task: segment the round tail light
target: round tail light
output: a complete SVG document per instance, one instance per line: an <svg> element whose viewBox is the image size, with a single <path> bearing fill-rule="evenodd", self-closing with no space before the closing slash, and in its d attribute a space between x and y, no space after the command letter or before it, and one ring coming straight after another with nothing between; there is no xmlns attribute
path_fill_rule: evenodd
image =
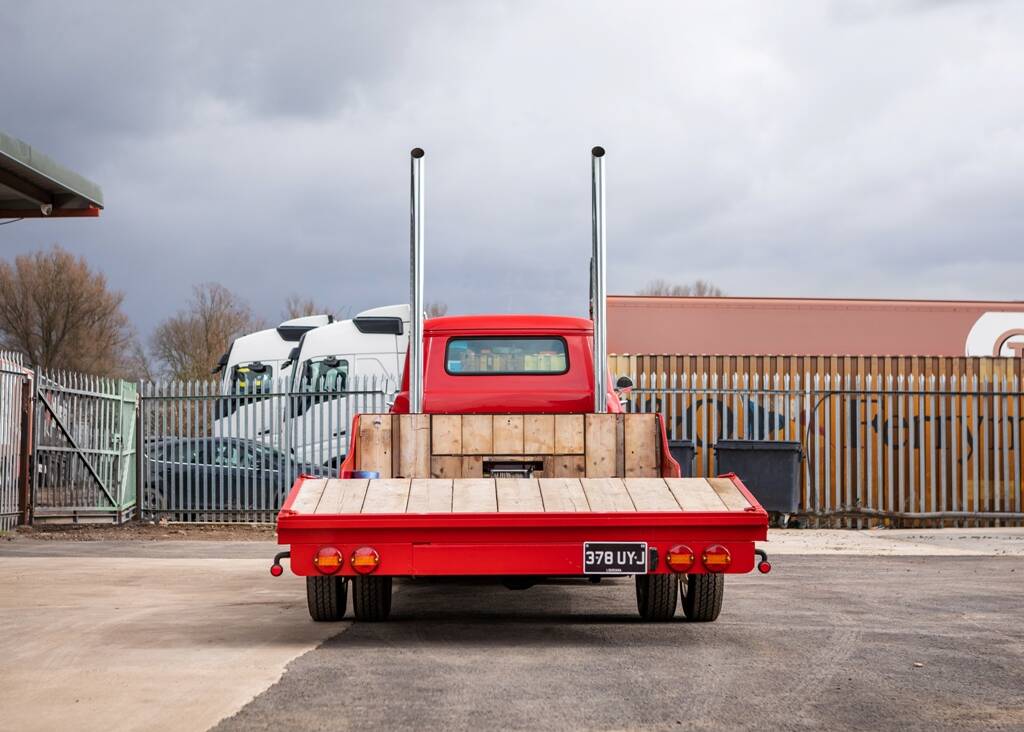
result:
<svg viewBox="0 0 1024 732"><path fill-rule="evenodd" d="M342 568L343 562L343 557L340 551L334 547L327 546L319 549L313 558L313 564L320 573L327 575L332 575L337 573Z"/></svg>
<svg viewBox="0 0 1024 732"><path fill-rule="evenodd" d="M731 556L727 548L721 545L716 544L706 547L702 554L702 563L709 572L722 572L726 570L731 563Z"/></svg>
<svg viewBox="0 0 1024 732"><path fill-rule="evenodd" d="M280 564L275 564L270 567L270 572L272 576L277 577L281 576L283 573L283 568Z"/></svg>
<svg viewBox="0 0 1024 732"><path fill-rule="evenodd" d="M757 568L762 574L766 574L770 572L772 568L771 564L767 560L763 560L757 564Z"/></svg>
<svg viewBox="0 0 1024 732"><path fill-rule="evenodd" d="M378 552L371 547L363 547L356 549L353 553L350 562L353 570L360 574L370 574L378 568L380 561L380 556Z"/></svg>
<svg viewBox="0 0 1024 732"><path fill-rule="evenodd" d="M670 570L679 573L685 573L692 567L695 561L695 556L691 548L685 545L680 544L670 548L666 556L666 561Z"/></svg>

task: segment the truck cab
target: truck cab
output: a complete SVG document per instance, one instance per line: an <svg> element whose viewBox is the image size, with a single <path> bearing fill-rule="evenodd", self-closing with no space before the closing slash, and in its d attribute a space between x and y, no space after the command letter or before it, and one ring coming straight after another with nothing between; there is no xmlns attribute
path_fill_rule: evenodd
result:
<svg viewBox="0 0 1024 732"><path fill-rule="evenodd" d="M221 373L221 395L234 398L218 400L215 405L215 420L212 433L219 436L267 440L280 428L275 411L262 403L267 395L284 390L290 381L292 364L288 360L290 352L307 333L334 322L334 316L323 314L296 318L282 322L279 326L254 332L235 339L226 353L222 356L212 373Z"/></svg>
<svg viewBox="0 0 1024 732"><path fill-rule="evenodd" d="M291 448L299 461L334 466L347 452L347 427L352 415L365 405L359 401L360 393L374 391L394 391L408 346L410 309L406 303L379 307L361 312L353 318L335 322L305 334L288 358L291 368L291 402L285 418Z"/></svg>
<svg viewBox="0 0 1024 732"><path fill-rule="evenodd" d="M472 315L435 318L424 322L424 412L432 414L550 413L581 414L591 411L594 403L593 322L584 318L544 315ZM409 378L407 357L400 391L392 409L392 413L409 413ZM622 412L617 393L609 382L607 389L609 412Z"/></svg>

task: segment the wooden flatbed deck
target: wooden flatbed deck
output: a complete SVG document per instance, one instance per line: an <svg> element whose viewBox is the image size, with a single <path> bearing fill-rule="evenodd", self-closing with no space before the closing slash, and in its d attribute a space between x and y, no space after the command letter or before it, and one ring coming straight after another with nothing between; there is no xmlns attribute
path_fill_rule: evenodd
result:
<svg viewBox="0 0 1024 732"><path fill-rule="evenodd" d="M442 479L305 479L288 509L295 515L418 514L473 513L625 513L649 512L744 512L752 505L729 478L552 478L528 479L504 478Z"/></svg>

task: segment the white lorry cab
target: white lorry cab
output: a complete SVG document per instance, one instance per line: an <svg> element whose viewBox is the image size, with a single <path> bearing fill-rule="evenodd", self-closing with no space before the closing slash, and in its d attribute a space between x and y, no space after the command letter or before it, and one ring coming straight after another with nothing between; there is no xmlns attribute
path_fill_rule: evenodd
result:
<svg viewBox="0 0 1024 732"><path fill-rule="evenodd" d="M287 391L291 381L291 365L288 361L289 354L305 334L335 322L332 315L313 315L288 320L278 326L241 336L233 341L228 351L220 359L212 373L221 373L221 395L236 397L236 399L218 399L214 435L254 438L269 436L276 433L282 417L259 396Z"/></svg>
<svg viewBox="0 0 1024 732"><path fill-rule="evenodd" d="M298 461L322 465L338 465L347 451L347 432L352 415L374 404L378 410L382 408L380 392L397 392L409 340L410 307L404 304L379 307L362 312L349 320L338 321L305 333L290 357L288 365L291 369L292 393L287 429L287 443Z"/></svg>

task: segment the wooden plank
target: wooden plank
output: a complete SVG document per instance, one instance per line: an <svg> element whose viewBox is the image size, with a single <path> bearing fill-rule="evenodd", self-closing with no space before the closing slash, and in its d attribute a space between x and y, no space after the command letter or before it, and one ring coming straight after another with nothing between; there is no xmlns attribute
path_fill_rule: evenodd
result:
<svg viewBox="0 0 1024 732"><path fill-rule="evenodd" d="M493 454L510 455L516 455L524 453L523 415L493 415Z"/></svg>
<svg viewBox="0 0 1024 732"><path fill-rule="evenodd" d="M545 512L589 512L590 508L586 495L578 478L549 478L538 480Z"/></svg>
<svg viewBox="0 0 1024 732"><path fill-rule="evenodd" d="M658 438L657 419L656 414L625 414L624 419L624 434L625 460L624 471L625 477L654 477L659 475L657 436Z"/></svg>
<svg viewBox="0 0 1024 732"><path fill-rule="evenodd" d="M742 511L751 505L731 480L726 478L708 478L708 482L728 509L732 511Z"/></svg>
<svg viewBox="0 0 1024 732"><path fill-rule="evenodd" d="M620 477L625 477L625 459L624 414L616 414L615 416L615 471L613 475Z"/></svg>
<svg viewBox="0 0 1024 732"><path fill-rule="evenodd" d="M483 477L483 464L484 456L471 455L461 457L461 471L460 475L452 477L471 478L479 478Z"/></svg>
<svg viewBox="0 0 1024 732"><path fill-rule="evenodd" d="M545 465L550 465L550 476L557 478L583 478L586 474L586 458L582 455L554 455L549 458Z"/></svg>
<svg viewBox="0 0 1024 732"><path fill-rule="evenodd" d="M654 512L667 511L681 511L681 507L662 478L626 478L623 482L637 510Z"/></svg>
<svg viewBox="0 0 1024 732"><path fill-rule="evenodd" d="M584 426L584 415L578 414L566 415L560 414L554 416L554 453L562 455L569 454L583 455L585 451Z"/></svg>
<svg viewBox="0 0 1024 732"><path fill-rule="evenodd" d="M452 509L452 480L444 479L413 479L411 483L408 502L406 510L407 513L450 513Z"/></svg>
<svg viewBox="0 0 1024 732"><path fill-rule="evenodd" d="M704 478L665 478L666 483L677 501L684 511L726 511L725 505L717 493Z"/></svg>
<svg viewBox="0 0 1024 732"><path fill-rule="evenodd" d="M492 441L492 415L462 415L462 441L461 454L466 455L485 455L493 452Z"/></svg>
<svg viewBox="0 0 1024 732"><path fill-rule="evenodd" d="M315 514L360 514L369 480L365 479L329 479L321 499L316 509Z"/></svg>
<svg viewBox="0 0 1024 732"><path fill-rule="evenodd" d="M328 479L319 501L314 509L313 513L318 514L330 514L337 513L337 509L343 490L343 484L341 480L337 479ZM368 482L364 479L360 479L360 482Z"/></svg>
<svg viewBox="0 0 1024 732"><path fill-rule="evenodd" d="M342 514L357 514L361 512L369 482L368 480L342 480L337 481L344 484L342 494L335 512Z"/></svg>
<svg viewBox="0 0 1024 732"><path fill-rule="evenodd" d="M462 477L462 459L458 456L435 456L431 458L431 478L450 479L458 478Z"/></svg>
<svg viewBox="0 0 1024 732"><path fill-rule="evenodd" d="M453 500L452 511L456 513L492 513L497 512L497 503L495 483L494 479L458 479L453 482Z"/></svg>
<svg viewBox="0 0 1024 732"><path fill-rule="evenodd" d="M292 502L291 510L301 514L313 513L317 506L325 489L327 481L326 479L307 479L302 483L295 501Z"/></svg>
<svg viewBox="0 0 1024 732"><path fill-rule="evenodd" d="M431 442L430 415L422 414L405 414L398 417L399 425L398 453L397 460L399 477L416 477L425 478L430 474Z"/></svg>
<svg viewBox="0 0 1024 732"><path fill-rule="evenodd" d="M375 479L369 481L361 513L366 514L380 514L405 513L408 502L411 479Z"/></svg>
<svg viewBox="0 0 1024 732"><path fill-rule="evenodd" d="M392 474L392 463L391 456L392 444L391 427L392 415L386 414L365 414L360 416L359 423L359 444L358 451L359 469L378 472L381 478L390 478Z"/></svg>
<svg viewBox="0 0 1024 732"><path fill-rule="evenodd" d="M495 479L498 511L504 513L529 512L541 512L545 510L537 479L517 478Z"/></svg>
<svg viewBox="0 0 1024 732"><path fill-rule="evenodd" d="M554 432L554 415L533 414L524 416L524 452L528 454L552 454L554 450L555 437Z"/></svg>
<svg viewBox="0 0 1024 732"><path fill-rule="evenodd" d="M462 451L462 415L433 415L431 427L432 439L432 455L460 455Z"/></svg>
<svg viewBox="0 0 1024 732"><path fill-rule="evenodd" d="M580 481L585 493L591 510L595 512L635 512L636 508L621 479L613 477L605 478L585 478Z"/></svg>
<svg viewBox="0 0 1024 732"><path fill-rule="evenodd" d="M593 478L612 477L616 476L616 414L587 414L585 416L586 476Z"/></svg>

